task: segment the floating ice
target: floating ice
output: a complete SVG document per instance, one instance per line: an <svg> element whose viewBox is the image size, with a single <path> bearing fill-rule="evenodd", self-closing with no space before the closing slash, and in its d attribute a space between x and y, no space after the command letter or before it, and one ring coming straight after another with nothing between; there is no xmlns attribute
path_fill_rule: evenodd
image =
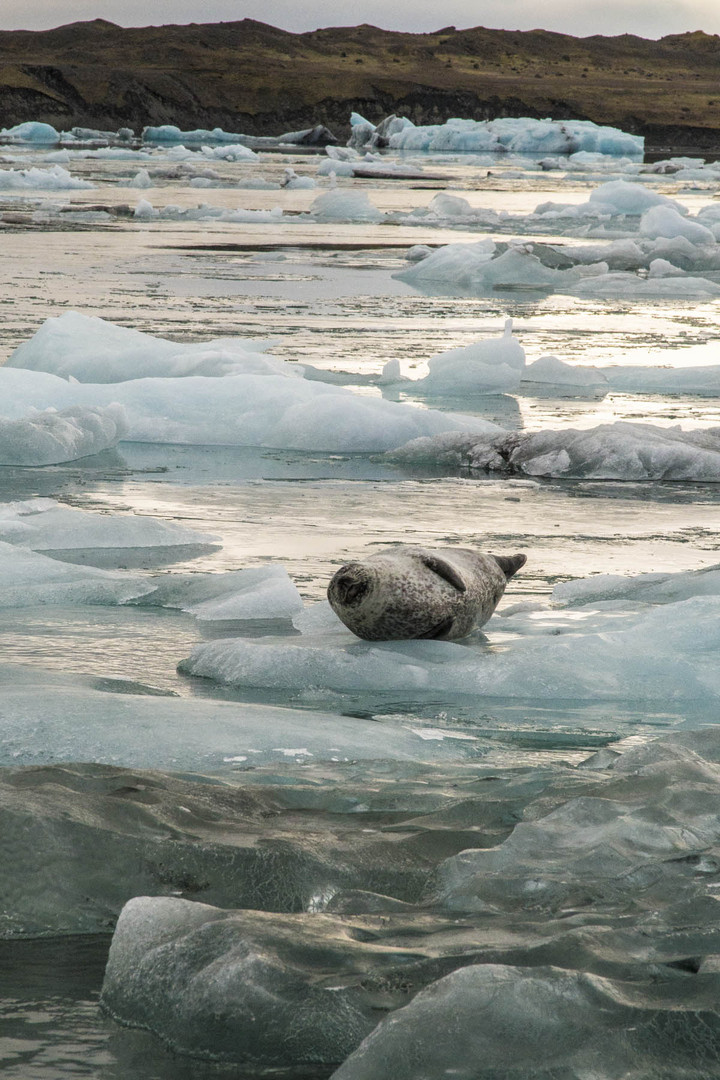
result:
<svg viewBox="0 0 720 1080"><path fill-rule="evenodd" d="M130 181L127 186L139 189L145 189L153 187L154 183L146 169L140 169Z"/></svg>
<svg viewBox="0 0 720 1080"><path fill-rule="evenodd" d="M720 566L714 565L695 571L668 573L649 573L629 576L606 574L599 574L558 584L553 590L552 597L553 602L564 605L589 604L600 602L621 600L644 604L672 603L696 596L708 595L715 596L720 595Z"/></svg>
<svg viewBox="0 0 720 1080"><path fill-rule="evenodd" d="M633 215L639 215L644 213L650 208L662 207L677 212L683 209L677 202L657 192L650 190L640 183L620 180L606 182L594 189L589 196L589 203L593 206L609 207L614 214Z"/></svg>
<svg viewBox="0 0 720 1080"><path fill-rule="evenodd" d="M282 208L278 206L270 210L227 209L202 203L194 208L171 204L157 209L147 200L141 198L133 211L136 220L200 221L213 220L231 223L277 223L284 217Z"/></svg>
<svg viewBox="0 0 720 1080"><path fill-rule="evenodd" d="M284 177L281 183L281 187L292 190L305 189L315 189L317 186L316 182L312 177L298 175L293 168L286 168L284 171Z"/></svg>
<svg viewBox="0 0 720 1080"><path fill-rule="evenodd" d="M131 550L181 549L200 546L206 549L215 546L215 537L180 525L145 516L126 514L111 514L73 509L50 499L32 499L16 502L0 503L0 540L39 552L43 551L68 557L79 549L99 555L102 551L117 552L120 559Z"/></svg>
<svg viewBox="0 0 720 1080"><path fill-rule="evenodd" d="M203 574L168 574L152 580L152 590L143 597L141 604L177 608L193 615L200 621L241 621L260 622L291 619L302 611L303 605L297 589L282 566L268 565L223 573Z"/></svg>
<svg viewBox="0 0 720 1080"><path fill-rule="evenodd" d="M96 454L116 445L126 434L127 428L122 408L112 404L104 407L70 406L59 411L51 408L41 412L31 411L23 418L12 420L0 416L0 466L40 466L79 459Z"/></svg>
<svg viewBox="0 0 720 1080"><path fill-rule="evenodd" d="M241 373L280 373L292 377L301 377L302 368L260 354L269 343L265 340L222 338L200 343L182 344L76 312L70 311L46 320L31 338L17 347L7 360L6 367L46 372L87 383L112 383L151 376L182 377L197 375L217 377Z"/></svg>
<svg viewBox="0 0 720 1080"><path fill-rule="evenodd" d="M715 245L715 237L712 231L699 222L688 219L671 206L663 205L652 207L643 214L639 226L640 235L650 239L684 237L693 244L710 244Z"/></svg>
<svg viewBox="0 0 720 1080"><path fill-rule="evenodd" d="M415 265L399 272L394 276L413 285L421 285L426 282L436 282L470 288L480 281L484 280L484 273L496 249L495 241L486 239L472 244L450 244L428 253Z"/></svg>
<svg viewBox="0 0 720 1080"><path fill-rule="evenodd" d="M57 190L90 189L95 187L94 183L74 177L58 163L48 169L44 169L33 167L28 169L18 170L13 169L7 170L0 169L0 190L10 191L17 190Z"/></svg>
<svg viewBox="0 0 720 1080"><path fill-rule="evenodd" d="M136 379L107 384L67 382L55 375L8 366L0 367L0 399L13 418L24 417L30 408L62 408L72 404L96 407L118 402L124 407L128 425L126 438L134 441L224 445L261 446L335 452L375 453L388 450L416 437L451 430L486 432L498 429L482 419L442 413L357 394L343 388L304 379L300 368L256 354L237 352L233 339L220 339L208 353L208 346L180 346L98 321L97 349L108 331L108 354L118 360L114 341L131 350L113 370L113 377L122 377L129 360L141 367L149 362L178 373L206 362L210 370L241 367L247 374L218 377L196 376ZM78 354L77 371L94 378L98 356L85 339ZM48 364L47 353L34 347L31 340L19 358L28 363ZM88 326L81 322L56 320L45 332L50 341L59 329ZM65 341L61 340L53 364L65 364Z"/></svg>
<svg viewBox="0 0 720 1080"><path fill-rule="evenodd" d="M0 539L0 608L25 607L40 604L84 604L97 605L118 604L138 597L152 590L152 584L139 577L113 571L83 566L75 566ZM4 516L0 516L0 537L8 534ZM0 515L5 509L0 504Z"/></svg>
<svg viewBox="0 0 720 1080"><path fill-rule="evenodd" d="M102 991L102 1007L122 1023L151 1029L177 1050L228 1060L296 1067L298 1062L334 1063L346 1056L375 1025L370 1007L349 979L346 986L328 986L312 977L313 959L321 965L334 936L342 948L342 921L321 914L316 933L308 933L299 918L275 916L271 923L261 912L224 912L207 905L170 898L137 897L125 905L115 932Z"/></svg>
<svg viewBox="0 0 720 1080"><path fill-rule="evenodd" d="M259 160L259 155L249 147L237 143L213 147L203 146L200 152L206 157L214 160L237 161L248 161Z"/></svg>
<svg viewBox="0 0 720 1080"><path fill-rule="evenodd" d="M484 394L503 393L518 389L525 365L525 352L512 333L512 320L507 320L503 337L486 339L438 354L428 360L429 373L425 378L413 381L411 385L414 392L442 396L462 396L475 393Z"/></svg>
<svg viewBox="0 0 720 1080"><path fill-rule="evenodd" d="M518 432L495 433L473 439L464 434L447 434L435 440L423 439L392 452L389 456L394 461L408 463L415 461L429 464L435 452L437 463L462 462L467 467L482 470L496 470L531 476L562 477L615 480L665 480L718 481L720 477L720 431L713 429L684 430L677 426L666 428L627 422L618 422L581 430L569 428L557 430L548 429L532 433Z"/></svg>
<svg viewBox="0 0 720 1080"><path fill-rule="evenodd" d="M692 366L677 368L658 366L628 365L617 365L603 368L602 370L612 388L621 392L642 393L664 393L705 395L714 396L720 394L720 365Z"/></svg>
<svg viewBox="0 0 720 1080"><path fill-rule="evenodd" d="M253 136L235 133L229 133L218 127L211 130L205 129L198 129L183 131L173 124L172 125L146 126L142 132L143 142L160 144L173 143L206 143L235 144L258 148L286 145L324 145L337 141L330 131L320 124L312 128L284 133L278 136Z"/></svg>
<svg viewBox="0 0 720 1080"><path fill-rule="evenodd" d="M626 614L612 626L592 621L586 625L571 623L562 634L553 621L498 653L470 640L464 644L445 642L362 643L330 628L291 639L223 639L197 645L180 670L236 687L299 692L305 690L368 695L370 700L407 696L412 701L439 694L535 700L671 702L714 706L720 698L720 677L713 659L719 644L720 596L696 595L658 609ZM485 630L492 643L495 628L492 619ZM512 628L512 615L503 620L503 632Z"/></svg>
<svg viewBox="0 0 720 1080"><path fill-rule="evenodd" d="M618 272L584 278L565 290L578 296L591 298L631 300L638 299L709 299L720 296L720 285L706 278L687 275L657 276L642 278L632 273Z"/></svg>
<svg viewBox="0 0 720 1080"><path fill-rule="evenodd" d="M569 364L552 355L546 355L526 366L522 375L521 390L525 393L534 389L547 388L583 392L607 392L610 384L605 374L597 367L575 365Z"/></svg>
<svg viewBox="0 0 720 1080"><path fill-rule="evenodd" d="M384 215L372 204L367 195L362 192L333 190L324 193L316 198L310 207L309 211L319 222L337 222L372 223L381 221Z"/></svg>
<svg viewBox="0 0 720 1080"><path fill-rule="evenodd" d="M418 994L409 1005L387 1017L334 1074L332 1080L415 1080L422 1077L456 1076L476 1080L512 1080L515 1076L556 1077L649 1075L649 1067L661 1075L666 1069L683 1072L688 1061L706 1057L695 1049L704 1041L706 1028L715 1029L714 993L716 982L712 976L701 977L688 994L675 994L669 974L654 987L649 979L641 985L538 963L525 967L486 962L453 971ZM692 1067L689 1075L699 1078L702 1072Z"/></svg>
<svg viewBox="0 0 720 1080"><path fill-rule="evenodd" d="M588 121L559 121L524 118L503 118L490 121L481 121L453 118L443 124L417 127L406 122L402 130L391 132L388 141L392 149L419 151L474 152L533 154L572 154L581 151L597 152L619 156L636 157L643 155L643 137L629 135L615 128L598 126ZM353 129L352 145L363 145L371 141L375 130L367 131L371 124L363 128L360 122Z"/></svg>
<svg viewBox="0 0 720 1080"><path fill-rule="evenodd" d="M50 124L32 121L28 121L7 129L3 128L0 132L0 138L10 141L36 143L45 145L56 143L60 140L60 133Z"/></svg>

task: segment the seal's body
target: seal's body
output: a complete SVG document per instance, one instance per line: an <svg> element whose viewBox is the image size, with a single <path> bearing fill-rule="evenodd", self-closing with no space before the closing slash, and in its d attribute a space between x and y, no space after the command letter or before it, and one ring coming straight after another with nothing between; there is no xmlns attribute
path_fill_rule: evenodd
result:
<svg viewBox="0 0 720 1080"><path fill-rule="evenodd" d="M361 561L346 564L337 571L328 587L329 602L341 621L356 635L367 640L430 639L457 639L466 636L474 627L483 625L491 616L504 592L508 580L526 561L526 555L498 556L478 553L468 549L445 548L433 549L411 546L401 546L390 551L372 555Z"/></svg>

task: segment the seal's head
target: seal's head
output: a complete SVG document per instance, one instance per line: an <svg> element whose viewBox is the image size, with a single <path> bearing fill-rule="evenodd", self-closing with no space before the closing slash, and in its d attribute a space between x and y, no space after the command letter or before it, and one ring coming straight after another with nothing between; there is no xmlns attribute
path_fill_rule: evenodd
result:
<svg viewBox="0 0 720 1080"><path fill-rule="evenodd" d="M355 562L344 565L335 574L328 585L328 595L329 601L334 610L357 608L362 602L368 598L373 586L373 574L368 567L360 563Z"/></svg>

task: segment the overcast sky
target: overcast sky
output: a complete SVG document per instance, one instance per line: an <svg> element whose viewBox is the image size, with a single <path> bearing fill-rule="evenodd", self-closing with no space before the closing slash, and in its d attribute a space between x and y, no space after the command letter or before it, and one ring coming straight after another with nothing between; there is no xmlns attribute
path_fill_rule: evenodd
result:
<svg viewBox="0 0 720 1080"><path fill-rule="evenodd" d="M154 0L153 4L143 0L0 0L0 29L44 29L79 20L103 18L124 26L141 26L150 24L232 21L248 17L297 32L329 26L346 26L366 22L387 29L426 33L452 24L459 28L475 26L522 30L540 28L577 35L634 33L649 38L700 29L710 33L720 33L720 0L546 0L540 7L535 0L396 0L390 4L385 0Z"/></svg>

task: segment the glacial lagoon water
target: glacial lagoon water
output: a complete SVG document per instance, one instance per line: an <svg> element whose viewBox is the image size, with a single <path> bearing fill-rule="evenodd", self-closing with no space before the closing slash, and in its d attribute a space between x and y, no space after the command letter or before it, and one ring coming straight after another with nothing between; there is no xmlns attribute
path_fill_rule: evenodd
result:
<svg viewBox="0 0 720 1080"><path fill-rule="evenodd" d="M377 1065L432 1029L423 989L463 968L479 983L437 989L438 1002L471 1002L491 975L509 998L481 1044L446 1048L432 1067L466 1077L711 1076L719 1023L711 1003L717 968L717 838L706 803L717 781L717 699L710 591L692 585L664 607L610 592L593 606L565 607L550 600L557 584L596 575L675 575L719 564L720 489L715 483L498 475L428 463L394 463L380 454L124 440L97 456L34 468L0 467L0 504L51 499L82 514L152 518L197 532L197 549L96 546L92 530L44 550L64 563L156 580L282 564L311 614L312 674L291 677L304 637L289 619L201 620L182 610L140 602L91 605L54 598L0 607L2 799L8 888L0 946L0 1060L4 1075L22 1080L329 1076L383 1018L404 1007L401 1022L341 1068L340 1076L382 1078ZM389 359L410 379L422 378L432 355L500 334L508 317L529 362L550 352L570 364L694 367L718 363L718 300L676 297L595 299L518 287L476 295L463 287L420 291L396 278L410 246L512 239L511 231L441 222L320 223L305 217L319 191L242 187L248 175L278 184L286 165L314 177L315 159L264 154L253 163L212 162L218 185L201 190L161 151L145 165L157 174L153 188L131 188L136 163L76 157L65 167L96 185L92 190L0 192L2 360L49 319L70 310L187 344L220 337L273 338L271 355L332 374L357 394L476 417L520 433L630 422L711 432L719 418L718 397L708 394L516 392L427 400L407 382L381 388L375 378ZM337 638L320 606L330 574L347 559L399 542L527 552L528 559L489 625L460 645L371 653ZM518 221L547 200L579 204L613 172L540 172L532 162L479 164L460 157L441 160L448 182L338 181L392 216L425 207L439 187ZM124 901L140 895L246 913L225 928L225 953L188 941L184 907L124 914L126 940L174 941L177 975L128 966L119 938L101 1012L98 1003L112 930ZM133 218L140 197L152 206L284 209L283 222ZM522 988L544 1008L553 993L572 1004L553 1013L567 1054L553 1057L541 1025L531 1046L502 1058L502 1043L519 1047L527 1019ZM243 644L243 676L200 677L176 666L198 647L231 638ZM657 174L635 180L678 201L693 215L714 203L715 183ZM278 1049L238 1037L250 1015L274 1033ZM484 691L471 682L476 666L499 662L508 672ZM598 1017L611 1015L622 1035L610 1053ZM534 242L578 244L548 227ZM211 1024L194 1012L192 1001L210 1001ZM20 164L45 166L42 152L26 151Z"/></svg>

